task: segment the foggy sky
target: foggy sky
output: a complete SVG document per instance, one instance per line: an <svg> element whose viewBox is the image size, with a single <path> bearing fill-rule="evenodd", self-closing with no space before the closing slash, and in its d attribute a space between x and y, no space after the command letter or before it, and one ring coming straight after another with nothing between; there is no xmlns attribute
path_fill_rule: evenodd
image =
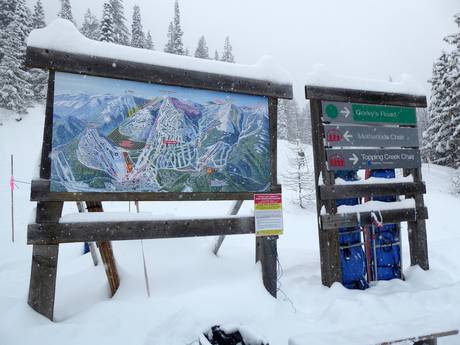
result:
<svg viewBox="0 0 460 345"><path fill-rule="evenodd" d="M441 41L443 37L458 30L453 20L453 15L460 11L460 0L226 0L180 0L181 20L184 44L193 54L200 36L205 35L212 58L215 50L222 51L225 36L230 36L237 62L245 64L255 63L261 55L271 55L286 69L291 73L294 81L296 98L301 102L304 97L302 87L305 75L318 63L324 64L331 73L358 77L388 80L390 76L396 81L401 73L411 74L429 94L430 85L426 82L430 77L433 62L448 46ZM144 30L151 30L156 50L163 50L169 22L172 18L174 0L124 0L129 27L131 22L132 7L136 4L140 5ZM104 0L71 0L74 16L79 26L88 7L100 18ZM60 6L60 0L42 0L45 8L47 23L55 18ZM27 0L28 5L32 7L36 0Z"/></svg>

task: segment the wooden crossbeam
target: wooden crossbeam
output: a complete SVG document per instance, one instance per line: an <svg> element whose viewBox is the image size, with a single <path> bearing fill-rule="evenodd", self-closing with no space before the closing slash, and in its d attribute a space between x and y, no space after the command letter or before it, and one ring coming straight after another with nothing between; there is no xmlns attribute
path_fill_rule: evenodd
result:
<svg viewBox="0 0 460 345"><path fill-rule="evenodd" d="M313 86L306 86L305 89L306 99L317 99L325 101L351 102L388 105L425 108L427 105L426 96L394 93L363 90L358 90L338 88Z"/></svg>
<svg viewBox="0 0 460 345"><path fill-rule="evenodd" d="M359 224L362 226L371 225L372 221L371 212L359 212L359 217L357 212L353 213L328 214L320 216L323 229L335 229L343 227L352 227ZM384 224L392 224L407 221L413 221L421 219L428 219L428 212L426 207L421 208L417 212L415 208L408 208L392 210L382 210L378 216L381 214Z"/></svg>
<svg viewBox="0 0 460 345"><path fill-rule="evenodd" d="M437 342L436 343L437 338L455 335L459 333L459 331L457 330L452 330L448 331L440 332L436 333L432 333L428 335L413 337L402 339L396 340L380 343L374 344L377 345L388 345L405 343L409 342L413 342L414 345L436 344Z"/></svg>
<svg viewBox="0 0 460 345"><path fill-rule="evenodd" d="M31 47L27 47L26 56L26 67L49 69L66 72L124 79L178 86L199 88L220 91L241 93L291 99L293 95L292 85L279 83L267 80L252 79L248 78L169 67L95 56L69 53L60 51Z"/></svg>
<svg viewBox="0 0 460 345"><path fill-rule="evenodd" d="M426 187L424 182L406 182L402 183L390 183L368 184L329 185L320 185L320 195L322 200L334 200L355 197L372 197L377 196L400 195L405 195L426 194Z"/></svg>
<svg viewBox="0 0 460 345"><path fill-rule="evenodd" d="M177 200L181 201L202 200L253 200L255 192L222 192L218 193L206 192L185 192L176 193L168 192L169 193L136 192L129 193L121 192L50 192L50 180L44 179L32 180L31 193L31 201L120 201L168 201ZM265 193L281 193L281 186L277 185ZM260 192L262 195L264 192Z"/></svg>
<svg viewBox="0 0 460 345"><path fill-rule="evenodd" d="M204 236L210 236L240 234L248 234L255 233L254 217L230 217L226 218L197 219L185 220L171 220L127 221L126 222L114 221L43 224L36 223L28 225L28 244L49 244L92 241L100 241L104 240L108 241L125 240L170 238Z"/></svg>

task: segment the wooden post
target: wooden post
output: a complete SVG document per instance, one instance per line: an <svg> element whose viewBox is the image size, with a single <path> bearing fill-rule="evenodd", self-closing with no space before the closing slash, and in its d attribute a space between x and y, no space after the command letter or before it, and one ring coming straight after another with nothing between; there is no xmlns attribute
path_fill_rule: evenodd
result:
<svg viewBox="0 0 460 345"><path fill-rule="evenodd" d="M319 178L322 176L324 185L329 186L335 184L334 173L327 171L325 166L326 158L323 141L324 135L324 129L321 122L321 101L317 99L310 99L312 131L312 140L314 156L314 164L317 207L318 225L318 232L320 247L320 254L321 276L323 285L330 287L335 282L341 282L341 270L339 252L340 254L338 229L323 229L320 219L321 209L324 206L328 214L336 214L336 200L326 200L323 205L320 201L321 197L319 184L320 184Z"/></svg>
<svg viewBox="0 0 460 345"><path fill-rule="evenodd" d="M31 275L29 289L28 304L39 313L52 320L54 311L55 291L57 272L58 253L59 245L33 245L33 249L31 269ZM46 225L58 222L62 212L63 202L39 202L37 205L36 222ZM44 231L47 231L46 226Z"/></svg>
<svg viewBox="0 0 460 345"><path fill-rule="evenodd" d="M120 284L120 281L114 257L112 247L110 241L101 241L97 242L106 273L110 288L112 297L114 296ZM86 203L88 212L103 212L102 202L91 202L87 201Z"/></svg>
<svg viewBox="0 0 460 345"><path fill-rule="evenodd" d="M274 297L277 298L277 265L278 259L277 246L277 242L278 236L260 236L256 238L256 262L261 262L263 283L268 292Z"/></svg>
<svg viewBox="0 0 460 345"><path fill-rule="evenodd" d="M429 268L428 250L427 245L426 223L425 219L421 217L417 217L416 221L408 221L408 233L410 253L411 266L418 265L424 270L428 270ZM414 182L422 182L422 176L421 169L405 169L404 175L412 174ZM424 201L423 194L414 194L416 213L418 214L424 207Z"/></svg>

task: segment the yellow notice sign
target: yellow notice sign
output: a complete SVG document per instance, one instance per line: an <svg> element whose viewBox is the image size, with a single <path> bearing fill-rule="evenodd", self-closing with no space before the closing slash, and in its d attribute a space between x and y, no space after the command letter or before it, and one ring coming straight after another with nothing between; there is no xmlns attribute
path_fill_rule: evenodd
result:
<svg viewBox="0 0 460 345"><path fill-rule="evenodd" d="M282 204L282 198L281 194L254 194L255 216L255 226L256 236L268 236L279 235L283 233Z"/></svg>

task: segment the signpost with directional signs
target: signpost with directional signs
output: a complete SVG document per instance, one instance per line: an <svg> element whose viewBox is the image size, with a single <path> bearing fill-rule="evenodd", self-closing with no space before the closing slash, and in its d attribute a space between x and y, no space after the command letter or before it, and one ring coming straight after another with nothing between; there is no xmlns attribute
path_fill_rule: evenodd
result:
<svg viewBox="0 0 460 345"><path fill-rule="evenodd" d="M426 100L425 96L312 86L305 86L306 98L310 100L313 133L312 138L314 158L319 238L320 242L321 272L323 284L329 286L342 280L340 257L339 229L359 225L363 227L372 224L375 212L382 216L385 223L408 222L411 265L418 265L425 270L429 269L425 219L429 216L422 197L426 190L422 178L416 112L416 107L426 107ZM415 207L409 208L378 210L344 213L337 214L336 201L345 198L363 198L400 195L415 199ZM402 169L404 176L412 175L414 182L396 182L373 184L354 183L335 185L335 172L340 171L360 170L361 169Z"/></svg>

